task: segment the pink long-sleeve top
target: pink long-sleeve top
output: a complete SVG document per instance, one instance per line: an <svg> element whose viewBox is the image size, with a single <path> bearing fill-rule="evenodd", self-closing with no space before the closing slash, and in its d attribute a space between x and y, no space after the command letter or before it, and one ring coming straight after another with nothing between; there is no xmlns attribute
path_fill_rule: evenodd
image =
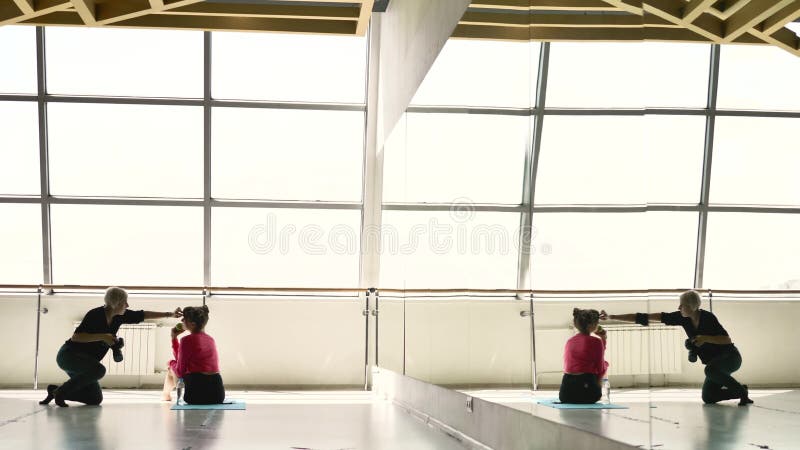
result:
<svg viewBox="0 0 800 450"><path fill-rule="evenodd" d="M579 333L568 340L565 347L564 356L564 372L572 374L587 373L595 374L598 378L602 378L605 374L609 364L604 360L604 353L606 346L606 342L596 337Z"/></svg>
<svg viewBox="0 0 800 450"><path fill-rule="evenodd" d="M172 340L172 346L175 359L169 362L170 367L178 378L181 378L188 373L219 373L218 355L214 339L204 332L195 332L184 337L179 341L177 338Z"/></svg>

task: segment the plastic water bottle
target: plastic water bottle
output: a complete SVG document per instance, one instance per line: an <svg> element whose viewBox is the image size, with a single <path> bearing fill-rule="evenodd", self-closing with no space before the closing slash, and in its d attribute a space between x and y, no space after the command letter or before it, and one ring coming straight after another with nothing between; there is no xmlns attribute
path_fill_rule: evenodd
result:
<svg viewBox="0 0 800 450"><path fill-rule="evenodd" d="M602 381L602 395L603 403L608 404L612 403L611 402L610 395L611 386L610 388L610 383L608 378L603 378Z"/></svg>
<svg viewBox="0 0 800 450"><path fill-rule="evenodd" d="M185 404L184 403L183 398L184 386L184 382L183 378L179 378L177 381L176 388L177 391L176 396L176 404L181 405Z"/></svg>

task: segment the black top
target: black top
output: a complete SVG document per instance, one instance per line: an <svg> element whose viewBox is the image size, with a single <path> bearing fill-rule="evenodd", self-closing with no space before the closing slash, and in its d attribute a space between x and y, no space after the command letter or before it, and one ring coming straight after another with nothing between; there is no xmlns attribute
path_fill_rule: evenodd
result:
<svg viewBox="0 0 800 450"><path fill-rule="evenodd" d="M93 309L87 312L79 326L75 329L74 333L107 333L115 335L122 324L135 324L144 321L144 311L126 310L123 315L114 316L110 324L106 321L105 308L101 306ZM90 355L99 361L103 359L109 348L105 342L101 341L82 343L74 342L69 338L66 343L69 347L77 351Z"/></svg>
<svg viewBox="0 0 800 450"><path fill-rule="evenodd" d="M688 337L693 338L698 335L717 336L730 336L722 326L714 314L701 309L699 319L698 327L695 329L692 323L691 318L683 317L679 311L669 313L661 312L661 322L667 325L679 325L683 327ZM696 352L702 362L706 364L717 356L734 347L733 344L720 344L705 343L696 347Z"/></svg>

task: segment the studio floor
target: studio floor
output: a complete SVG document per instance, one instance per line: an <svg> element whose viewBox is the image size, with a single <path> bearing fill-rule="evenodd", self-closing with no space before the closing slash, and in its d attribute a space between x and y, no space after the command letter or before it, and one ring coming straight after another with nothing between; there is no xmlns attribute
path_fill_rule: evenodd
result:
<svg viewBox="0 0 800 450"><path fill-rule="evenodd" d="M0 449L257 449L319 450L461 449L461 443L388 402L376 400L370 392L345 391L230 391L228 397L246 401L246 411L210 410L173 411L170 404L159 400L160 392L151 390L112 390L105 390L105 399L101 407L73 405L69 408L38 405L44 391L22 390L0 390ZM756 404L741 408L733 401L703 406L698 389L656 389L650 390L615 390L612 401L630 408L615 410L559 410L536 404L536 399L558 396L556 391L494 390L473 390L464 392L568 426L581 429L641 448L714 450L731 449L800 449L800 390L782 389L753 389L750 393Z"/></svg>

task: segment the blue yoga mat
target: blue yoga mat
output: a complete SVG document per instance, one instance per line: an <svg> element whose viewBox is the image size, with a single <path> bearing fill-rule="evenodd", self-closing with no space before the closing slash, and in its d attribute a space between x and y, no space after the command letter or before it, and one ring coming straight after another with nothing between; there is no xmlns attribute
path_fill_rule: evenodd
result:
<svg viewBox="0 0 800 450"><path fill-rule="evenodd" d="M180 405L174 404L171 408L171 410L245 410L246 406L244 401L236 400L225 400L225 402L221 404L200 405L184 404Z"/></svg>
<svg viewBox="0 0 800 450"><path fill-rule="evenodd" d="M562 403L557 399L542 399L537 401L537 403L546 406L558 409L628 409L628 407L620 405L599 403L589 404L576 404Z"/></svg>

